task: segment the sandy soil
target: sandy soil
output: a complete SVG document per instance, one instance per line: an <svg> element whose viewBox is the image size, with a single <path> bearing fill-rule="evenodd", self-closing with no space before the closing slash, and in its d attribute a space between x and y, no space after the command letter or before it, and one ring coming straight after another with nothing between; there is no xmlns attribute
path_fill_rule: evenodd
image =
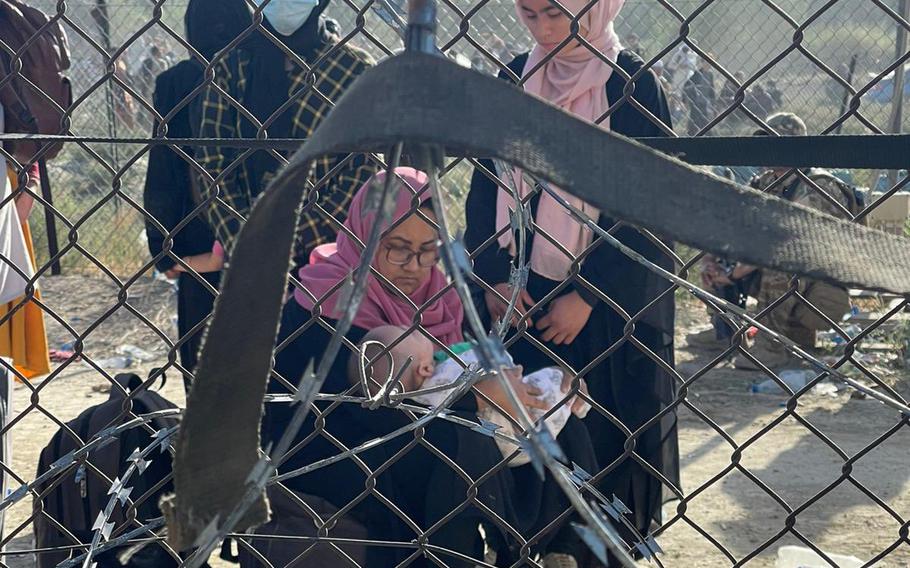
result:
<svg viewBox="0 0 910 568"><path fill-rule="evenodd" d="M749 386L761 377L759 373L738 371L724 364L701 375L690 387L686 408L680 409L680 440L685 504L669 503L666 516L674 519L657 541L664 549L663 566L730 566L738 562L751 567L774 566L778 547L807 539L828 552L857 556L865 562L895 546L877 566L910 566L910 544L894 545L900 538L900 518L910 518L910 430L901 426L897 413L873 401L853 398L846 390L833 395L810 394L800 399L795 414L788 414L784 396L749 393ZM47 304L81 334L99 318L104 318L85 338L87 356L102 359L113 357L119 345L135 344L154 356L134 366L140 374L166 361L167 344L149 324L159 327L173 339L174 291L167 283L143 279L130 286L127 306L118 306L118 287L108 280L70 276L45 279L42 288ZM33 479L40 450L57 429L45 412L65 422L107 396L107 380L83 363L71 363L49 379L15 387L12 469L21 480ZM685 346L685 335L706 328L706 316L696 304L684 303L680 311L678 369L688 379L711 362L713 354ZM21 502L7 511L6 534L14 536L6 550L25 550L31 547L30 502ZM51 347L58 348L75 338L60 324L47 317ZM170 378L163 393L180 406L184 403L180 377ZM23 567L35 565L32 556L6 553L0 566ZM909 385L896 374L891 380L906 397ZM794 522L788 522L788 510L800 510ZM888 506L894 515L874 501L870 494ZM862 456L846 466L846 459L863 452Z"/></svg>

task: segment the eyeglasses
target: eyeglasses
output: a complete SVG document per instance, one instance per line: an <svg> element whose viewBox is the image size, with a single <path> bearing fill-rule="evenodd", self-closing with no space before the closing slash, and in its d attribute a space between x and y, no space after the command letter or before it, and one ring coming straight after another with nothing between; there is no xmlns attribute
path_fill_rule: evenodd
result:
<svg viewBox="0 0 910 568"><path fill-rule="evenodd" d="M439 260L440 255L438 249L415 252L407 248L386 246L386 259L391 264L399 266L404 266L410 263L412 258L417 257L417 261L418 265L424 268L434 266Z"/></svg>

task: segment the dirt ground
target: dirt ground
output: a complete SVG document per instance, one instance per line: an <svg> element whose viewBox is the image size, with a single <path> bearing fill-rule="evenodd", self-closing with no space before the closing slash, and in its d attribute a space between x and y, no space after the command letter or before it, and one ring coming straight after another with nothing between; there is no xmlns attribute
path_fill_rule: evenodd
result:
<svg viewBox="0 0 910 568"><path fill-rule="evenodd" d="M833 395L809 394L799 400L798 418L786 414L785 396L750 393L750 385L761 378L758 372L736 371L726 364L702 374L689 388L688 407L679 410L683 487L689 501L667 504L666 518L681 514L657 540L663 549L662 564L670 567L729 566L751 556L744 566L774 567L779 546L801 544L797 534L830 553L853 555L866 562L900 541L900 522L872 499L870 493L904 519L910 518L910 430L900 425L898 414L871 400L854 398L844 389ZM99 360L114 357L118 346L133 344L152 354L151 360L132 365L141 374L164 362L167 348L158 334L125 306L117 307L119 289L110 280L69 276L43 280L44 301L80 333L102 316L108 316L85 338L86 354ZM65 422L107 396L107 381L83 363L72 363L51 381L15 385L12 470L23 480L34 478L39 453L57 428L37 407ZM173 338L176 334L174 289L165 282L143 279L129 287L128 306ZM680 310L677 367L687 380L711 362L713 354L685 346L685 335L708 327L704 312L694 303L683 302ZM6 534L15 534L0 565L21 568L35 565L32 555L16 555L9 552L31 548L30 502L24 500L7 511ZM62 325L47 317L50 346L57 349L74 339ZM875 566L910 566L910 545L902 544ZM184 403L180 377L171 377L163 393L180 406ZM820 491L832 487L824 496L799 512L791 526L783 502L792 510L801 507ZM906 397L908 383L895 374L891 380ZM854 456L871 446L876 446L846 467L844 456ZM711 538L724 547L732 559L711 543Z"/></svg>

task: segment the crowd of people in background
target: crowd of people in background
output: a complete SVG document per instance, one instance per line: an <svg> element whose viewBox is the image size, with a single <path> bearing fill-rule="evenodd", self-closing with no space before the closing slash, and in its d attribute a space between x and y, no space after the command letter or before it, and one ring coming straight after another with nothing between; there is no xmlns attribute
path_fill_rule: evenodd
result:
<svg viewBox="0 0 910 568"><path fill-rule="evenodd" d="M764 118L784 108L784 96L776 80L759 81L746 85L746 75L741 71L735 71L731 81L708 58L714 58L709 52L706 58L699 55L688 45L682 43L669 57L659 61L655 69L664 82L675 120L679 122L686 117L686 135L711 134L711 129L704 130L715 118L733 108L729 115L735 127L746 122L746 115L739 107L737 93L742 91L742 106L758 117Z"/></svg>
<svg viewBox="0 0 910 568"><path fill-rule="evenodd" d="M666 55L651 64L651 68L662 83L674 121L689 136L699 133L720 114L737 105L737 92L743 90L742 105L757 117L765 117L784 108L784 94L777 79L769 78L751 82L743 89L746 78L744 72L736 71L731 80L712 63L684 42ZM165 41L155 41L146 47L144 55L132 65L125 56L115 60L115 76L150 102L156 76L178 61L175 52ZM481 48L473 48L471 56L454 48L446 52L449 57L464 66L492 75L498 75L508 63L525 50L518 44L504 39L496 32L476 32ZM127 89L114 88L114 109L119 122L130 128L143 124L143 117L147 115L140 104ZM650 63L651 56L637 33L631 32L622 38L624 48ZM746 115L740 108L729 113L732 127L736 128L748 122ZM702 133L711 135L712 128Z"/></svg>
<svg viewBox="0 0 910 568"><path fill-rule="evenodd" d="M738 105L737 93L742 90L742 105L757 117L766 117L784 108L784 95L776 79L761 80L745 85L746 77L742 71L734 72L732 81L713 64L706 58L701 56L687 44L682 44L667 55L651 64L651 68L659 79L666 94L674 122L679 125L685 124L685 133L690 136L701 133L712 134L711 129L701 132L715 117ZM479 51L466 63L472 68L490 74L498 74L521 50L515 46L509 45L495 33L480 33L486 53ZM650 63L651 55L645 49L638 34L629 32L623 39L624 48ZM747 122L747 116L737 107L729 116L734 127L739 127ZM449 52L449 56L457 61L462 62L460 53Z"/></svg>
<svg viewBox="0 0 910 568"><path fill-rule="evenodd" d="M481 155L466 190L464 242L473 259L472 302L489 329L505 318L509 298L517 298L516 313L504 340L513 364L508 380L529 412L563 411L554 435L571 463L594 475L598 490L623 502L636 532L645 536L661 525L666 496L680 486L674 363L675 301L668 282L610 246L594 246L595 232L569 214L554 195L537 191L520 169L502 171ZM247 0L189 0L184 19L187 41L199 55L178 61L160 45L152 44L134 71L118 58L113 71L117 80L142 84L159 117L167 117L167 137L208 139L206 146L151 146L144 195L149 249L158 271L178 283L179 365L189 392L224 267L228 267L246 218L289 156L286 150L237 148L217 141L234 138L307 139L317 129L339 98L375 63L371 56L345 41L337 23L323 15L331 1L272 0L263 7L263 28L285 46L256 31L227 49L253 22ZM285 488L314 511L346 518L330 536L355 540L411 542L419 530L434 528L427 543L462 555L447 557L450 566L473 568L484 557L499 566L514 565L527 553L509 527L517 528L546 568L601 566L571 525L568 500L552 476L540 476L520 450L447 420L432 420L421 430L422 444L400 436L356 456L289 479ZM780 113L785 98L775 81L747 84L741 71L726 78L706 55L684 43L648 67L650 55L635 32L621 39L613 27L625 0L599 0L579 18L579 32L609 63L571 37L572 21L551 0L515 0L518 17L534 43L525 51L493 34L479 34L487 53L450 54L459 64L495 74L580 119L632 138L666 136L654 118L668 126L685 118L688 135L700 135L740 99L778 135L807 135L806 123L791 113ZM405 163L391 172L397 182L392 223L383 234L363 301L346 336L347 344L367 348L379 338L400 359L414 358L415 368L402 384L406 394L433 380L453 352L471 358L474 346L464 326L465 307L440 266L440 238L426 174ZM361 247L378 219L369 189L389 175L370 154L328 155L316 161L307 181L315 187L299 220L289 271L306 289L287 289L269 393L289 394L310 364L325 354L331 335L325 326L308 324L316 316L332 327L340 317L345 281L360 261ZM741 306L750 295L771 312L768 325L812 350L816 333L850 309L846 290L806 279L798 291L820 308L814 312L793 299L774 303L790 286L787 276L711 255L702 264L703 285ZM291 472L400 429L410 421L399 409L342 404L323 414L310 413L279 473ZM801 177L777 168L758 173L751 186L835 215L850 216L860 207L851 189L823 170L806 170ZM672 243L654 239L557 187L554 192L649 261L673 271ZM514 419L519 412L498 379L485 375L472 391L453 403L451 413L469 421ZM382 374L347 350L336 360L322 393L371 395ZM518 248L510 213L518 206L504 184L525 201L535 230L525 247L529 270L526 283L518 290L512 272ZM393 566L408 560L411 548L349 545L344 552L366 567ZM240 559L245 568L292 557L304 544L288 541L276 544L263 536ZM263 449L274 446L293 421L289 403L267 403L262 422ZM760 332L737 367L787 365L787 354ZM137 102L122 88L113 105L120 120L131 126ZM723 346L733 335L729 322L718 317L704 341ZM275 506L279 518L265 532L287 530L304 511ZM326 548L310 563L339 566L338 549ZM0 282L12 285L7 301L23 293L21 278L0 275ZM637 76L631 104L619 104L605 121L606 111L627 97L627 76ZM562 0L571 12L586 8L585 0ZM633 544L635 532L619 525L620 536ZM206 86L205 68L213 60L214 83ZM9 214L0 223L19 226L20 218ZM26 241L16 240L16 250L27 258ZM275 490L275 503L287 503L288 495ZM27 172L32 188L40 179L37 171ZM631 329L624 314L639 315ZM416 320L423 333L409 331ZM413 566L431 565L424 557Z"/></svg>

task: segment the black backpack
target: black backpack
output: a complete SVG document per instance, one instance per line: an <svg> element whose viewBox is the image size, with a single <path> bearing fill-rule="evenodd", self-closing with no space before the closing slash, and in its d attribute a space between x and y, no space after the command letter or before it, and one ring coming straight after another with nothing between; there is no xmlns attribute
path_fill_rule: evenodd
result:
<svg viewBox="0 0 910 568"><path fill-rule="evenodd" d="M144 450L155 441L154 435L140 426L129 429L76 463L66 466L63 473L36 487L34 527L36 549L59 548L63 550L37 553L37 568L50 568L67 559L85 553L85 548L70 549L64 548L91 542L96 521L112 497L109 493L114 479L122 479L135 449ZM145 469L129 478L124 485L131 488L126 505L117 503L108 522L114 523L111 533L112 538L162 515L157 503L162 495L173 491L171 453L156 448L146 458L149 463ZM63 428L59 429L41 453L38 468L38 475L45 473L58 459L79 448L102 430L122 424L133 418L123 410L126 401L121 391L113 386L109 399L84 411L75 419L65 424L84 442L79 442ZM133 414L140 415L178 407L159 394L142 387L143 380L135 374L118 374L114 380L132 396L131 409ZM125 565L117 557L124 549L106 551L95 558L98 568L151 566L160 567L177 566L177 562L159 545L148 545L134 553ZM178 425L177 417L172 415L151 420L148 425L157 432Z"/></svg>

